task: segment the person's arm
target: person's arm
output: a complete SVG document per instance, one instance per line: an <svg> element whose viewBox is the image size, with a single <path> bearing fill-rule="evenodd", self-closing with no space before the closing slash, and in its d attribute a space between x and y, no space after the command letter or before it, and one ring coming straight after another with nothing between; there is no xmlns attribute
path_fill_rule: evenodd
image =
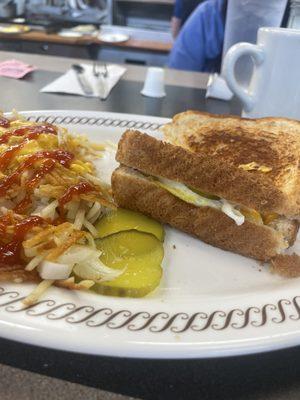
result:
<svg viewBox="0 0 300 400"><path fill-rule="evenodd" d="M171 21L171 32L174 39L176 38L180 30L182 22L183 8L183 1L181 0L175 0L173 14Z"/></svg>
<svg viewBox="0 0 300 400"><path fill-rule="evenodd" d="M177 37L181 27L181 19L177 17L173 16L171 20L171 32L174 39Z"/></svg>

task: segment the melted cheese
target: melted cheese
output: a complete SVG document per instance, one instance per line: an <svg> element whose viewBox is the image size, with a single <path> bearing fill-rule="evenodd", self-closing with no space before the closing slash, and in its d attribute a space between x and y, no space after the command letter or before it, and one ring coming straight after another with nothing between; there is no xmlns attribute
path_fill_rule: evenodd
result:
<svg viewBox="0 0 300 400"><path fill-rule="evenodd" d="M185 185L181 183L163 178L158 178L157 180L155 179L156 184L173 194L173 195L190 204L200 207L209 207L213 208L218 209L234 220L237 225L243 224L245 220L245 216L232 204L224 199L212 199L199 194L190 189Z"/></svg>

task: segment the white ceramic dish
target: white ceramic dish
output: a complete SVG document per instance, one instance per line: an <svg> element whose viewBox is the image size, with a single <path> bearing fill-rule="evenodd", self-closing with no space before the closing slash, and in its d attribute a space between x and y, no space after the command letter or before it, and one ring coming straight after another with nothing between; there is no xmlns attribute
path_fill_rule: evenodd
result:
<svg viewBox="0 0 300 400"><path fill-rule="evenodd" d="M0 25L0 32L1 34L12 35L24 33L27 33L31 31L31 29L29 26L19 25Z"/></svg>
<svg viewBox="0 0 300 400"><path fill-rule="evenodd" d="M62 37L73 38L82 37L83 35L82 33L70 30L63 30L59 32L58 31L58 35Z"/></svg>
<svg viewBox="0 0 300 400"><path fill-rule="evenodd" d="M120 43L129 40L130 36L126 34L120 33L105 33L101 34L101 32L98 37L101 41L109 43Z"/></svg>
<svg viewBox="0 0 300 400"><path fill-rule="evenodd" d="M267 267L263 267L253 260L214 248L172 228L166 228L164 276L159 289L148 297L137 299L107 297L86 292L73 292L56 288L51 288L36 305L25 308L20 300L29 293L33 285L0 283L0 336L18 341L64 350L113 356L155 358L190 358L226 356L273 350L300 344L300 279L289 280L270 274ZM161 118L112 113L69 111L32 111L24 113L30 120L47 121L65 125L72 131L85 133L94 141L110 140L117 142L123 131L128 128L140 129L160 138L159 127L168 121Z"/></svg>

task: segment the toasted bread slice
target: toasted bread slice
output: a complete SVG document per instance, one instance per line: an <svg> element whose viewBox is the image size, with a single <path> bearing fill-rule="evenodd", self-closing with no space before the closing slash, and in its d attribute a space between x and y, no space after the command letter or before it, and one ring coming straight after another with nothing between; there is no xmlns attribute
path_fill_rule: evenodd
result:
<svg viewBox="0 0 300 400"><path fill-rule="evenodd" d="M251 125L251 131L245 128L238 130L226 125L216 131L207 121L205 128L197 130L197 125L193 121L198 118L194 117L189 121L194 130L190 129L188 122L179 129L170 124L165 127L165 131L177 130L176 137L180 138L180 146L158 140L152 137L137 131L125 131L119 143L116 159L122 164L139 170L149 175L166 178L177 181L195 189L218 196L239 205L243 205L261 212L272 212L289 217L300 216L300 192L298 188L299 173L298 172L300 136L295 133L297 122L291 121L292 127L290 134L280 130L275 132L261 130L258 134L254 129L254 125ZM177 126L178 115L173 124ZM232 118L233 122L241 119ZM282 125L288 123L283 119Z"/></svg>
<svg viewBox="0 0 300 400"><path fill-rule="evenodd" d="M252 185L253 179L256 186L252 188L254 192L259 186L264 185L267 191L270 184L277 190L274 201L278 203L276 207L279 214L285 214L279 210L286 208L282 199L284 195L289 205L289 214L299 215L299 200L298 189L299 179L300 131L300 122L295 120L280 118L245 119L235 116L216 115L195 111L187 111L174 116L173 121L163 127L165 139L172 144L179 145L193 153L209 156L211 160L211 167L221 162L227 173L232 175L232 181L239 176L240 170L244 170L245 186ZM247 197L250 193L241 191L242 196ZM246 199L236 200L245 204ZM225 197L224 188L220 188Z"/></svg>
<svg viewBox="0 0 300 400"><path fill-rule="evenodd" d="M298 229L298 222L280 218L269 226L254 223L247 220L238 227L233 220L219 210L208 207L198 207L185 202L176 197L161 187L157 186L154 182L133 169L122 166L115 170L112 176L112 188L115 201L121 207L141 212L161 222L166 223L187 233L195 236L209 244L266 262L294 243Z"/></svg>
<svg viewBox="0 0 300 400"><path fill-rule="evenodd" d="M280 275L288 278L292 278L299 277L300 275L300 258L298 254L293 253L292 255L285 254L283 255L278 255L271 260L271 271Z"/></svg>
<svg viewBox="0 0 300 400"><path fill-rule="evenodd" d="M300 121L284 118L279 118L269 117L254 119L242 118L238 116L228 115L218 115L200 111L188 110L174 116L171 123L164 125L162 129L165 135L165 139L171 143L180 145L184 147L190 148L189 142L191 137L205 136L206 134L226 132L233 136L240 131L254 140L266 139L273 135L279 135L283 134L288 136L291 134L300 134Z"/></svg>

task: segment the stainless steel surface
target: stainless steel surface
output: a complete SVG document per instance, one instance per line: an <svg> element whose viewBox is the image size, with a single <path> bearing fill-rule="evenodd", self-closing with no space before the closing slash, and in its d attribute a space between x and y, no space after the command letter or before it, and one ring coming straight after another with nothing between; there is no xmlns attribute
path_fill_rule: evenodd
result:
<svg viewBox="0 0 300 400"><path fill-rule="evenodd" d="M13 0L5 0L0 2L0 17L3 18L11 18L16 16L16 5Z"/></svg>
<svg viewBox="0 0 300 400"><path fill-rule="evenodd" d="M287 26L289 28L295 29L299 29L300 27L300 1L298 0L291 0L291 4L290 13Z"/></svg>

